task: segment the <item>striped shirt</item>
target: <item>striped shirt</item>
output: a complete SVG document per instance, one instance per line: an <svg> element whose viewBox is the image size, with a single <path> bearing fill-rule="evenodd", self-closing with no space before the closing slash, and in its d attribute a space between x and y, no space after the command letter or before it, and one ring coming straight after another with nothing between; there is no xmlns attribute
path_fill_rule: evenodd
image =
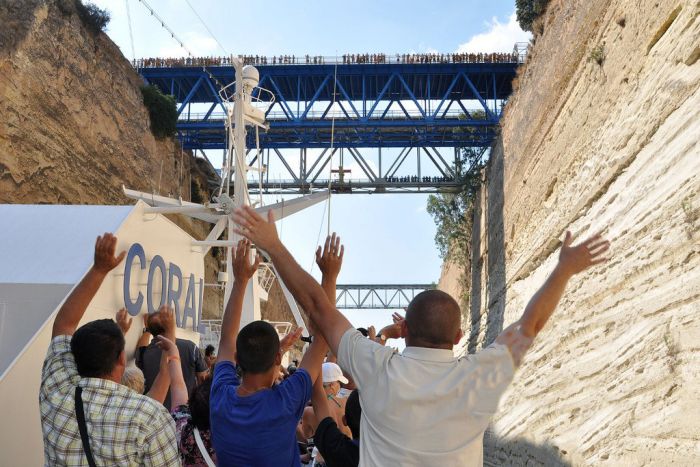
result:
<svg viewBox="0 0 700 467"><path fill-rule="evenodd" d="M45 465L54 465L88 466L84 452L75 413L74 395L77 384L83 388L82 395L90 444L96 464L102 466L112 465L127 466L166 466L181 465L176 441L174 421L165 408L153 399L136 393L122 385L102 378L80 378L70 347L71 336L64 335L53 338L43 365L41 386L39 398L44 442Z"/></svg>

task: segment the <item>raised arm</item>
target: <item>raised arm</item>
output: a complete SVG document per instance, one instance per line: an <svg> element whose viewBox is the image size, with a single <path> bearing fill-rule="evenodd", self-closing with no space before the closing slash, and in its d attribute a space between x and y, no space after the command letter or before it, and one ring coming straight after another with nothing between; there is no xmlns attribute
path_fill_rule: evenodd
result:
<svg viewBox="0 0 700 467"><path fill-rule="evenodd" d="M94 261L93 265L77 286L73 290L60 309L54 321L52 332L52 338L59 335L73 335L89 304L104 280L107 274L121 262L127 252L122 252L115 258L115 251L117 238L110 233L97 237L95 245Z"/></svg>
<svg viewBox="0 0 700 467"><path fill-rule="evenodd" d="M258 268L261 256L257 255L252 265L249 258L251 247L250 241L244 240L240 240L237 245L236 251L233 260L234 281L231 294L222 320L218 359L220 361L230 361L235 362L236 348L236 341L239 330L242 311L245 294L248 282Z"/></svg>
<svg viewBox="0 0 700 467"><path fill-rule="evenodd" d="M322 278L321 285L330 303L334 306L336 299L336 290L337 278L341 269L344 252L344 245L340 245L340 237L334 232L331 236L327 236L323 250L319 246L316 252L316 262L322 273Z"/></svg>
<svg viewBox="0 0 700 467"><path fill-rule="evenodd" d="M139 338L137 342L137 347L136 345L137 352L142 347L147 347L150 343L150 342L152 335L146 330L144 330L142 334Z"/></svg>
<svg viewBox="0 0 700 467"><path fill-rule="evenodd" d="M321 285L331 305L335 306L336 300L336 292L337 278L341 269L344 252L344 245L341 245L339 236L334 232L331 236L327 236L323 250L318 246L316 253L316 262L322 274L322 278ZM335 353L329 351L330 361L336 362Z"/></svg>
<svg viewBox="0 0 700 467"><path fill-rule="evenodd" d="M171 411L180 406L188 403L188 391L184 380L180 358L179 351L174 341L164 336L160 335L156 337L156 345L161 349L163 357L166 361L167 369L169 376L170 383L171 405L170 409Z"/></svg>
<svg viewBox="0 0 700 467"><path fill-rule="evenodd" d="M578 245L572 247L573 239L571 232L567 231L560 253L558 264L542 286L530 300L520 320L515 323L502 332L496 340L496 342L508 345L517 365L535 336L540 332L555 310L565 290L567 283L574 275L582 272L594 265L601 264L609 259L604 255L609 250L610 243L599 235L595 235Z"/></svg>
<svg viewBox="0 0 700 467"><path fill-rule="evenodd" d="M385 345L388 339L394 339L405 338L404 331L405 327L402 325L405 319L403 316L398 313L392 313L393 324L383 327L373 340L381 345Z"/></svg>
<svg viewBox="0 0 700 467"><path fill-rule="evenodd" d="M333 353L337 354L338 347L343 334L352 327L350 323L330 302L321 286L305 271L298 264L280 241L275 227L272 211L268 212L267 222L251 208L246 206L235 211L234 219L239 226L237 232L254 242L256 246L267 252L275 264L277 270L294 297L314 322L330 346Z"/></svg>
<svg viewBox="0 0 700 467"><path fill-rule="evenodd" d="M126 308L122 308L117 312L115 320L124 335L126 336L132 324L133 320L128 314Z"/></svg>
<svg viewBox="0 0 700 467"><path fill-rule="evenodd" d="M322 379L321 373L323 361L328 350L328 346L324 338L320 333L316 333L310 346L309 346L300 363L300 367L306 370L309 374L313 383L318 379Z"/></svg>
<svg viewBox="0 0 700 467"><path fill-rule="evenodd" d="M294 330L290 332L286 335L280 340L280 354L283 356L289 351L300 338L303 332L303 328L299 327Z"/></svg>
<svg viewBox="0 0 700 467"><path fill-rule="evenodd" d="M312 396L311 400L315 417L315 426L312 427L315 433L318 423L328 417L334 417L328 403L327 396L324 389L322 378L317 378L313 385Z"/></svg>
<svg viewBox="0 0 700 467"><path fill-rule="evenodd" d="M146 395L159 402L163 403L166 397L171 384L171 374L168 369L169 357L168 352L162 351L159 371L151 387ZM158 312L160 315L160 321L165 331L164 336L171 341L175 343L176 337L176 322L173 309L166 305L163 305ZM177 358L179 367L179 352ZM173 399L171 392L171 402ZM185 400L187 399L187 395L185 395Z"/></svg>

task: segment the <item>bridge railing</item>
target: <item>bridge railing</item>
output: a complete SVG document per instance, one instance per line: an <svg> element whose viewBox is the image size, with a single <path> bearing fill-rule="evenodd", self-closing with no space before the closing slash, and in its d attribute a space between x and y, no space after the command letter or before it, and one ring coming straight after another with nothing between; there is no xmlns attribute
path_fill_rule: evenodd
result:
<svg viewBox="0 0 700 467"><path fill-rule="evenodd" d="M418 185L423 184L427 185L444 184L460 184L465 183L454 177L430 176L397 176L383 177L373 180L366 178L353 178L349 176L342 180L335 178L329 181L328 179L303 180L283 179L263 179L264 186L274 186L297 185L301 184L318 186L322 187L328 185L329 183L333 185L338 184L376 185L381 182L389 184L396 183L411 184ZM256 179L249 179L248 184L257 184L260 182Z"/></svg>
<svg viewBox="0 0 700 467"><path fill-rule="evenodd" d="M376 111L368 117L371 120L387 120L413 118L421 120L425 118L418 109L407 108L405 112L401 110L381 111ZM311 111L305 112L304 120L320 120L341 119L347 119L349 114L351 120L359 118L351 112L347 114L341 110L333 111ZM179 121L189 121L196 122L206 120L224 120L227 115L223 112L213 112L209 113L201 112L182 112L179 117ZM290 119L289 115L283 111L270 111L265 118L269 121L286 121ZM445 119L455 119L460 118L465 115L463 111L450 109L446 112L440 112L440 118Z"/></svg>
<svg viewBox="0 0 700 467"><path fill-rule="evenodd" d="M375 64L379 65L388 64L416 64L473 63L477 64L490 63L522 63L524 58L517 46L512 53L497 52L489 53L453 53L409 54L404 53L388 54L379 53L371 54L345 54L337 56L306 55L302 56L291 55L267 56L259 56L245 55L240 57L245 65L322 65ZM132 65L137 68L186 67L217 66L232 66L230 57L164 57L142 58L132 60Z"/></svg>

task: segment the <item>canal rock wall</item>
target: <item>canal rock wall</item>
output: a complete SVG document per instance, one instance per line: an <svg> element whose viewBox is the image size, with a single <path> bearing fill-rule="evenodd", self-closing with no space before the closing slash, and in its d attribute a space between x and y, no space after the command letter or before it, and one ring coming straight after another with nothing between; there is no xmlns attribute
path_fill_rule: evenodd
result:
<svg viewBox="0 0 700 467"><path fill-rule="evenodd" d="M554 266L565 230L569 229L580 239L600 231L612 241L610 261L574 278L552 319L539 335L506 394L485 441L484 465L700 465L700 416L700 366L700 102L700 2L696 0L593 0L588 2L552 0L525 65L520 69L516 91L507 104L499 140L495 144L475 206L470 307L464 318L469 350L475 351L491 343L503 327L516 320ZM445 285L455 278L443 277Z"/></svg>

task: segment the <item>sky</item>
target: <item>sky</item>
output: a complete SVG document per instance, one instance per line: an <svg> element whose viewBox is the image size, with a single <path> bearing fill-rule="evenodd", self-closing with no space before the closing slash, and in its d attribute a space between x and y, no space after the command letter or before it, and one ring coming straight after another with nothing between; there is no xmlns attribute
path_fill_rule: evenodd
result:
<svg viewBox="0 0 700 467"><path fill-rule="evenodd" d="M345 53L511 52L515 42L527 42L530 36L519 28L515 19L514 0L442 0L429 3L410 0L356 0L352 2L305 0L292 1L242 2L238 0L148 0L147 3L194 55L306 55L341 56ZM441 260L434 242L435 224L425 209L427 196L414 194L333 195L330 204L330 229L339 233L347 249L338 283L431 283L439 280ZM106 31L127 58L182 56L187 54L139 0L93 0L99 7L108 9L112 18ZM318 242L323 242L327 229L327 204L321 204L278 222L280 236L301 265L319 278L318 268L313 265L313 253ZM383 326L390 323L391 312L383 310L345 311L354 326ZM264 199L266 203L276 202L280 197L271 196ZM220 161L218 154L211 162Z"/></svg>

